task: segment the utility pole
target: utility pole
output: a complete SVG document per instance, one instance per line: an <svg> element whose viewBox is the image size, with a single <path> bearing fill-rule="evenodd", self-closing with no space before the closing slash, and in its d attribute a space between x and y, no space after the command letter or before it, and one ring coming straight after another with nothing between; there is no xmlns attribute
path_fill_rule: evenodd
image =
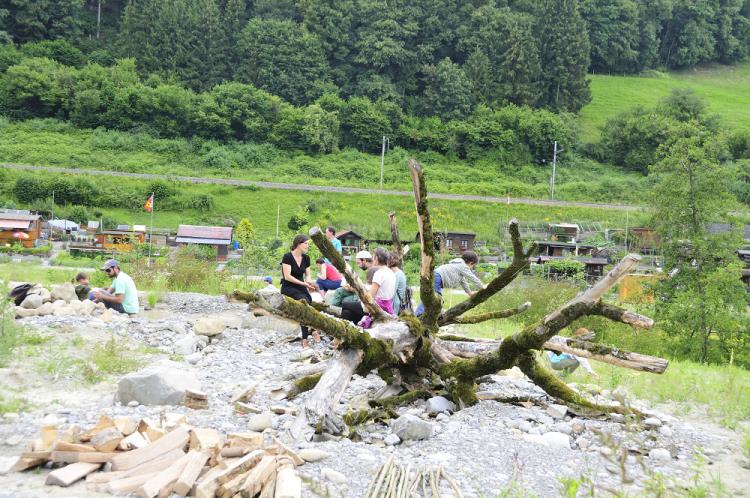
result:
<svg viewBox="0 0 750 498"><path fill-rule="evenodd" d="M389 148L389 139L385 136L383 136L382 143L381 159L380 180L379 189L382 193L383 188L384 166L384 157L386 150L386 144Z"/></svg>
<svg viewBox="0 0 750 498"><path fill-rule="evenodd" d="M277 210L276 229L276 239L278 239L279 235L279 228L280 208L280 204L277 204Z"/></svg>
<svg viewBox="0 0 750 498"><path fill-rule="evenodd" d="M555 180L556 172L556 162L557 154L565 151L562 148L558 149L558 145L557 141L554 142L553 155L552 170L552 174L550 182L551 188L551 199L555 200L554 199Z"/></svg>
<svg viewBox="0 0 750 498"><path fill-rule="evenodd" d="M99 39L100 37L100 33L101 13L101 8L102 0L98 0L97 20L97 25L96 38Z"/></svg>

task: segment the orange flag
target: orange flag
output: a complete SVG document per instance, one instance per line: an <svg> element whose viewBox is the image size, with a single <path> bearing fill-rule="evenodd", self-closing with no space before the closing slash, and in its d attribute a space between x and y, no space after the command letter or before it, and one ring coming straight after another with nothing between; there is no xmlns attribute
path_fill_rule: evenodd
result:
<svg viewBox="0 0 750 498"><path fill-rule="evenodd" d="M144 209L148 212L152 212L153 211L154 201L154 197L153 192L151 195L144 205Z"/></svg>

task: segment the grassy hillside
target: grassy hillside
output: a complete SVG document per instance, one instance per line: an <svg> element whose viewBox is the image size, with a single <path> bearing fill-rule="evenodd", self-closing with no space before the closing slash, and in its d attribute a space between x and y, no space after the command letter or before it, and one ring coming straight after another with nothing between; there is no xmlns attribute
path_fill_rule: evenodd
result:
<svg viewBox="0 0 750 498"><path fill-rule="evenodd" d="M700 96L706 98L709 112L719 114L724 125L733 128L750 129L750 61L734 66L714 65L677 72L664 73L652 72L650 77L642 76L617 76L595 75L591 76L592 101L580 111L580 120L583 140L591 142L598 140L599 131L606 120L635 105L652 106L665 96L674 88L692 88Z"/></svg>
<svg viewBox="0 0 750 498"><path fill-rule="evenodd" d="M53 120L32 120L12 123L0 117L0 162L195 176L240 178L251 180L374 188L378 188L380 173L380 156L347 149L337 153L312 156L282 151L268 145L242 144L242 166L227 166L223 158L239 155L238 150L213 142L179 139L158 139L144 133L128 133L103 130L78 129L67 123ZM519 166L506 165L501 158L488 157L472 163L432 153L416 153L427 169L431 191L438 192L504 196L507 191L514 197L548 198L549 194L549 177L551 172L548 166L531 164ZM562 157L557 170L556 198L562 200L642 203L638 193L644 182L643 175L627 172L585 159ZM384 171L384 189L411 190L411 184L404 165L412 153L396 147L386 155Z"/></svg>
<svg viewBox="0 0 750 498"><path fill-rule="evenodd" d="M310 224L332 224L350 228L368 237L390 238L387 217L388 212L396 211L399 216L399 225L405 234L417 232L413 200L409 197L324 193L210 185L178 184L180 197L209 193L214 199L214 209L208 212L191 209L163 211L157 199L154 223L156 227L175 228L181 223L221 224L230 219L237 221L243 217L249 217L259 238L275 236L277 212L278 208L281 232L288 231L286 226L290 217L308 207L312 211L307 216ZM544 206L518 205L469 201L432 200L431 204L434 228L438 230L471 230L477 233L480 240L499 241L499 225L514 217L524 222L563 221L598 221L610 226L625 226L626 213L614 210L587 208L552 208ZM149 214L141 209L110 209L105 206L97 206L89 212L97 211L122 223L149 224ZM147 192L149 181L132 179L89 177L96 184L116 182L127 195L140 195L133 192ZM633 226L647 217L646 213L629 213L629 223ZM21 173L7 171L5 183L10 186ZM6 194L5 199L10 200L10 195Z"/></svg>

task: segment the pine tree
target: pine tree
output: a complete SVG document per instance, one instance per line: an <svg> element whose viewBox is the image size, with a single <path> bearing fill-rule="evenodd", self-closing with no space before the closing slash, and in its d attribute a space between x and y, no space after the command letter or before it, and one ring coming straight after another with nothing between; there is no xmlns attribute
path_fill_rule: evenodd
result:
<svg viewBox="0 0 750 498"><path fill-rule="evenodd" d="M590 50L586 25L579 13L577 0L544 0L540 8L537 27L537 36L540 42L540 59L542 71L541 86L541 104L555 111L577 111L591 99L589 83L586 77L590 59Z"/></svg>

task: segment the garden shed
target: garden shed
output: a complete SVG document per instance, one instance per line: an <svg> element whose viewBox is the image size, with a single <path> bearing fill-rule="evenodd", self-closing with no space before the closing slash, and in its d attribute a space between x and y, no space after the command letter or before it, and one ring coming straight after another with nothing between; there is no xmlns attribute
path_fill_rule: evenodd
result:
<svg viewBox="0 0 750 498"><path fill-rule="evenodd" d="M218 261L226 261L232 238L233 227L207 226L179 225L176 238L176 242L179 246L196 245L202 245L213 246L216 251L216 257Z"/></svg>
<svg viewBox="0 0 750 498"><path fill-rule="evenodd" d="M34 214L19 212L0 212L0 244L5 245L11 245L19 243L28 248L33 247L36 245L41 233L41 216Z"/></svg>

